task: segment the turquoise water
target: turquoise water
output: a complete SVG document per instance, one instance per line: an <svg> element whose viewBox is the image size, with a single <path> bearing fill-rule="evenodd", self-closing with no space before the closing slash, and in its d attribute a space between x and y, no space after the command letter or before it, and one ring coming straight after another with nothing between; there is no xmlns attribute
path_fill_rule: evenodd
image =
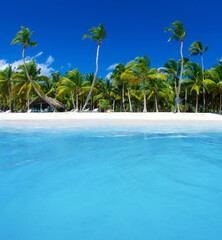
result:
<svg viewBox="0 0 222 240"><path fill-rule="evenodd" d="M222 235L222 126L216 125L176 125L172 124L168 126L153 124L144 126L124 124L115 126L99 124L100 127L59 123L51 124L22 123L18 125L6 123L1 123L0 128L0 240L120 240L173 240L220 240Z"/></svg>

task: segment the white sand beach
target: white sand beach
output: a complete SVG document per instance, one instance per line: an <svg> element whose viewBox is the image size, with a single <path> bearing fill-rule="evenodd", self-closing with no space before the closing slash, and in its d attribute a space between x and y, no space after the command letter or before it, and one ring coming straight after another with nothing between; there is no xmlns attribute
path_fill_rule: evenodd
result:
<svg viewBox="0 0 222 240"><path fill-rule="evenodd" d="M170 120L183 121L213 121L222 122L222 115L219 114L209 113L162 113L164 112L158 113L130 113L126 112L126 113L122 112L110 113L95 113L89 112L85 113L81 112L75 113L67 112L63 113L59 113L55 112L56 113L0 113L0 121L20 121L20 120L24 121L29 120L33 121L38 120L118 120L123 120L127 121L134 120L132 121L141 120L145 122L154 121L172 121Z"/></svg>

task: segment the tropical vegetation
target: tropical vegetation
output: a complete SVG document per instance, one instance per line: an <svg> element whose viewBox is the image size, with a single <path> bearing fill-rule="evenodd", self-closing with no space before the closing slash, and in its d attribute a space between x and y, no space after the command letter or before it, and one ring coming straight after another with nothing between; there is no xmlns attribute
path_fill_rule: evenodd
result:
<svg viewBox="0 0 222 240"><path fill-rule="evenodd" d="M176 20L170 27L165 29L166 32L171 32L172 36L169 40L180 42L180 59L177 60L173 58L167 60L163 66L158 68L152 67L151 60L147 55L137 57L126 64L120 63L116 65L109 77L104 79L98 76L98 69L99 53L102 42L106 37L106 30L102 24L89 30L89 34L84 35L83 39L88 38L97 42L96 65L95 73L89 73L83 74L76 68L70 70L63 75L59 72L53 72L50 77L42 75L40 66L32 59L28 61L25 57L25 52L28 47L35 47L38 43L31 40L33 33L29 29L22 26L20 31L16 35L11 44L18 44L22 45L22 56L23 64L14 69L9 65L0 71L0 110L13 112L35 110L32 103L36 98L50 106L47 111L59 111L58 107L58 102L65 106L64 111L74 110L79 111L99 109L99 111L132 112L157 112L161 111L170 112L222 112L222 61L214 65L209 69L204 69L204 60L203 56L209 48L209 46L204 47L200 40L192 43L189 49L191 55L187 56L183 56L184 41L186 33L182 23ZM200 55L201 64L192 61L191 56Z"/></svg>

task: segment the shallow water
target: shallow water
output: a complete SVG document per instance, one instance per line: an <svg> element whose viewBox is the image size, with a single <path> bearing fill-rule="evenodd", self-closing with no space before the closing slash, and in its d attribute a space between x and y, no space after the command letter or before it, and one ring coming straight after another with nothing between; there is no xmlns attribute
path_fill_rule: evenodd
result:
<svg viewBox="0 0 222 240"><path fill-rule="evenodd" d="M146 239L157 240L179 239L184 240L220 240L222 235L222 161L221 153L222 145L222 126L215 124L161 124L155 123L142 125L137 123L131 124L123 122L114 126L102 123L95 125L91 124L53 123L48 124L42 123L22 122L18 124L1 122L0 127L0 240L73 240L105 240L142 240Z"/></svg>

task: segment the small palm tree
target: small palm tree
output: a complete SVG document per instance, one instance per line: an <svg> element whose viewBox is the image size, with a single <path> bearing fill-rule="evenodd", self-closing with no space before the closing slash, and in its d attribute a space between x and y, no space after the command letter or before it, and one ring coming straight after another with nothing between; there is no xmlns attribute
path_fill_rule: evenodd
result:
<svg viewBox="0 0 222 240"><path fill-rule="evenodd" d="M79 71L78 69L73 69L75 70L69 70L66 74L66 75L61 77L60 79L60 83L58 89L58 96L65 94L71 94L73 108L75 108L75 105L74 96L76 96L76 110L78 110L78 104L79 106L78 100L80 95L89 90L91 88L88 86L88 82L83 81L83 76Z"/></svg>
<svg viewBox="0 0 222 240"><path fill-rule="evenodd" d="M183 73L183 66L184 62L183 51L183 46L184 40L186 36L186 34L183 25L180 21L175 21L177 22L172 23L170 28L166 28L165 31L166 32L170 31L174 34L173 35L168 41L168 42L172 40L176 41L180 41L181 45L180 53L181 55L181 68L179 81L176 98L176 105L174 111L175 112L180 112L179 105L179 97L181 88L181 84Z"/></svg>
<svg viewBox="0 0 222 240"><path fill-rule="evenodd" d="M158 98L163 98L166 100L167 100L169 95L170 95L170 89L166 81L166 75L162 74L160 74L156 68L154 68L149 71L153 73L152 78L151 76L147 84L148 92L148 100L152 97L154 97L155 106L156 112L159 112L158 107Z"/></svg>
<svg viewBox="0 0 222 240"><path fill-rule="evenodd" d="M8 93L4 95L8 95L9 99L9 109L11 112L11 96L12 82L11 80L13 73L11 65L7 65L9 66L4 69L4 70L0 72L0 88L1 92L5 92L5 93L7 92Z"/></svg>
<svg viewBox="0 0 222 240"><path fill-rule="evenodd" d="M13 39L11 43L12 45L15 44L21 44L23 47L22 57L25 70L27 77L35 91L39 96L41 98L47 103L54 109L56 109L54 105L47 99L49 98L45 98L42 93L40 93L38 89L36 87L28 72L28 71L25 60L25 51L27 48L28 47L35 47L37 46L37 42L31 41L31 37L33 33L32 31L31 33L29 29L22 26L21 25L21 30L16 34L16 38Z"/></svg>
<svg viewBox="0 0 222 240"><path fill-rule="evenodd" d="M199 64L191 62L187 65L187 66L184 73L185 76L189 78L188 79L184 79L182 83L183 83L183 85L189 88L191 93L194 91L196 92L196 114L198 111L199 101L199 97L200 91L203 86L202 74L202 70Z"/></svg>
<svg viewBox="0 0 222 240"><path fill-rule="evenodd" d="M209 91L213 92L213 98L219 94L220 95L219 112L222 113L222 64L219 63L219 65L214 65L214 67L206 72L208 76L208 78L204 80L205 86L208 90L209 87Z"/></svg>
<svg viewBox="0 0 222 240"><path fill-rule="evenodd" d="M95 95L98 91L98 88L100 84L101 80L100 82L100 78L96 78L95 82L94 83L93 89L91 95L91 107L92 111L94 107L93 101L94 93ZM88 73L84 76L83 76L90 86L92 86L93 81L94 77L94 73Z"/></svg>
<svg viewBox="0 0 222 240"><path fill-rule="evenodd" d="M44 93L43 89L44 87L50 79L47 76L41 75L41 70L35 62L33 58L32 60L25 65L21 65L16 69L20 72L15 73L12 75L12 79L14 83L13 90L13 94L16 95L20 96L25 95L27 108L29 111L30 94L34 92L35 93L36 93L35 88L43 95ZM33 86L29 80L28 79L26 72L27 69L28 74L32 80L35 87L34 89Z"/></svg>
<svg viewBox="0 0 222 240"><path fill-rule="evenodd" d="M122 78L121 79L121 74L125 71L125 67L124 64L121 63L117 65L113 71L110 77L112 80L113 78L113 85L120 85L122 88L121 100L122 99L120 106L120 111L121 111L123 107L123 111L126 112L125 103L125 85L126 79Z"/></svg>
<svg viewBox="0 0 222 240"><path fill-rule="evenodd" d="M100 24L97 29L95 26L88 31L92 34L87 34L83 36L83 39L90 38L94 41L97 41L98 45L97 49L96 64L96 69L93 80L90 91L89 92L85 103L82 109L83 110L84 110L88 102L90 97L93 90L94 84L97 76L98 70L98 66L99 50L102 43L102 39L105 39L106 37L106 31L103 25L104 24Z"/></svg>
<svg viewBox="0 0 222 240"><path fill-rule="evenodd" d="M203 53L206 52L209 48L208 44L204 49L202 43L199 41L197 41L193 43L192 44L189 50L191 52L190 55L191 56L195 56L199 54L200 54L201 58L202 66L202 72L203 82L204 80L204 70ZM205 89L203 86L203 110L205 113Z"/></svg>

